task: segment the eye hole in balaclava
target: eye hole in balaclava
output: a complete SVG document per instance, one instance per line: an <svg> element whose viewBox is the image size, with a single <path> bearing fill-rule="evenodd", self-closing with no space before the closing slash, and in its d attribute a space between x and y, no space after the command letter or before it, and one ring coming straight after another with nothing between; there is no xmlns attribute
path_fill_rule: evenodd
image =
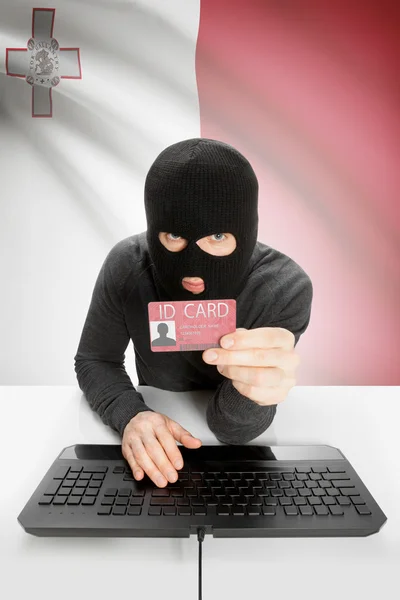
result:
<svg viewBox="0 0 400 600"><path fill-rule="evenodd" d="M250 269L250 259L257 241L258 227L258 181L253 169L247 159L233 147L223 142L206 138L192 138L168 146L155 159L146 177L144 195L147 224L147 242L156 286L160 300L234 299L244 288ZM236 248L228 255L213 255L200 248L196 242L205 237L226 231L235 236ZM184 249L174 252L166 248L158 238L161 231L181 236L188 242ZM194 295L182 286L183 277L201 277L205 284L204 292Z"/></svg>

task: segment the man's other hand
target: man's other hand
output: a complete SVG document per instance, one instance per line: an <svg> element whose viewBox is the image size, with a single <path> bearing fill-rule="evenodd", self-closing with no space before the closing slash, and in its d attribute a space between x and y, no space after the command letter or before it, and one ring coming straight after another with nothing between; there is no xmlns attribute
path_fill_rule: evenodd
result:
<svg viewBox="0 0 400 600"><path fill-rule="evenodd" d="M158 487L164 487L170 482L175 482L178 477L176 470L183 467L183 459L176 443L177 440L184 446L191 449L200 448L202 441L194 437L179 424L163 414L151 411L143 411L134 416L125 427L122 439L122 454L129 464L135 479L140 480L146 473Z"/></svg>

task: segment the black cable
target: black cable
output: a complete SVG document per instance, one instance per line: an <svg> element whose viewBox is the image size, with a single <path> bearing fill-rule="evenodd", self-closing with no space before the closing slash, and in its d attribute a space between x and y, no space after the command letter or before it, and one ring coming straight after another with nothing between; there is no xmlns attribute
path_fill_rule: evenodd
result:
<svg viewBox="0 0 400 600"><path fill-rule="evenodd" d="M198 600L202 600L202 543L204 539L205 535L205 528L203 527L199 527L197 531L197 535L199 543L199 593Z"/></svg>

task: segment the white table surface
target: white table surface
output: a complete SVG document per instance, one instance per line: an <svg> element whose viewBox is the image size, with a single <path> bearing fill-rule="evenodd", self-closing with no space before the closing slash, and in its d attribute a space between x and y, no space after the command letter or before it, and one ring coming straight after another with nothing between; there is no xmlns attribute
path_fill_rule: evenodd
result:
<svg viewBox="0 0 400 600"><path fill-rule="evenodd" d="M215 539L207 535L203 544L203 600L256 598L310 600L400 599L400 454L399 449L400 387L294 387L284 402L279 405L273 425L250 444L275 445L328 444L339 448L351 463L386 515L388 520L378 533L367 537L347 538L271 538ZM46 600L80 598L107 600L123 597L196 600L198 591L198 542L194 535L186 538L40 538L26 533L18 523L17 516L62 448L75 443L120 443L120 437L102 422L91 409L78 387L0 387L0 405L2 409L2 477L0 499L0 595L8 600L27 598ZM173 393L139 385L139 389L148 405L178 421L205 444L220 444L206 426L205 413L209 391Z"/></svg>

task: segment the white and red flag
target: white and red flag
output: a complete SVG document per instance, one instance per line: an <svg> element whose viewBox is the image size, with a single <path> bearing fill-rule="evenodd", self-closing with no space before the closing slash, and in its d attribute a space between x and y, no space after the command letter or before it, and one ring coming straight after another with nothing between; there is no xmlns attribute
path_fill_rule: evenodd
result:
<svg viewBox="0 0 400 600"><path fill-rule="evenodd" d="M1 365L1 384L76 383L71 364L97 272L106 253L116 241L146 228L143 203L143 180L154 158L167 145L186 138L201 136L226 141L239 149L252 163L259 179L259 240L293 258L309 274L315 290L310 324L298 347L303 361L296 380L303 385L399 385L400 287L400 113L399 109L400 5L399 0L59 0L53 3L33 0L0 0L0 229L3 315L8 315L2 340L8 351ZM17 369L21 356L29 369Z"/></svg>

